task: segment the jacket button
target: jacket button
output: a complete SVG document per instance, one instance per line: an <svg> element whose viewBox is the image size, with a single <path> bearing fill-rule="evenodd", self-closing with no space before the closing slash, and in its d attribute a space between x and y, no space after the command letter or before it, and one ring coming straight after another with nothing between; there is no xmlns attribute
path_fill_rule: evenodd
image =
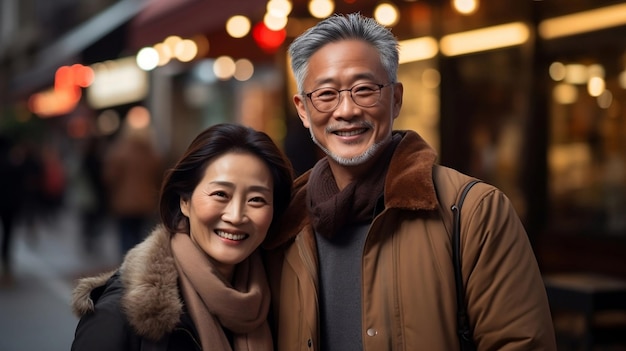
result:
<svg viewBox="0 0 626 351"><path fill-rule="evenodd" d="M377 331L373 328L369 328L366 332L368 336L372 337L376 335L377 335Z"/></svg>
<svg viewBox="0 0 626 351"><path fill-rule="evenodd" d="M310 349L312 346L312 340L310 339L308 339L307 344Z"/></svg>

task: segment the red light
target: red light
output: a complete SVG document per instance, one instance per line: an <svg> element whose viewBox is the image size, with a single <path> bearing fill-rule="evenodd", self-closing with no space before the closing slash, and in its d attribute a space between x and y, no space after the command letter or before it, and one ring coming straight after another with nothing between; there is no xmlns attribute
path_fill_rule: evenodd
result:
<svg viewBox="0 0 626 351"><path fill-rule="evenodd" d="M94 71L90 67L79 64L75 64L71 66L73 74L73 82L74 84L84 88L90 86L94 79L95 75Z"/></svg>
<svg viewBox="0 0 626 351"><path fill-rule="evenodd" d="M85 88L91 85L95 77L95 73L90 67L79 64L75 64L71 66L62 66L57 69L55 77L55 90L60 90L71 89L77 87L81 87Z"/></svg>
<svg viewBox="0 0 626 351"><path fill-rule="evenodd" d="M274 31L267 28L263 22L259 22L254 26L252 34L254 39L258 46L266 52L271 53L275 52L278 47L283 43L286 37L286 30L282 29L278 31Z"/></svg>
<svg viewBox="0 0 626 351"><path fill-rule="evenodd" d="M59 91L71 88L74 85L73 80L73 72L69 66L63 66L58 68L55 75L55 80L54 87L56 91Z"/></svg>

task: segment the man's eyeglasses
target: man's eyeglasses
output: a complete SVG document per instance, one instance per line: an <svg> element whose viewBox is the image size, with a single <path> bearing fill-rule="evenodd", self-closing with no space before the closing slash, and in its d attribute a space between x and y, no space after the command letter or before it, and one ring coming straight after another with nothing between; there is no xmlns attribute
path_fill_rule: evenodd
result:
<svg viewBox="0 0 626 351"><path fill-rule="evenodd" d="M332 112L338 107L341 101L341 92L348 91L354 103L362 107L372 107L380 100L381 94L381 89L394 83L392 82L386 84L366 83L358 84L348 89L343 89L339 90L331 87L324 87L316 89L308 93L304 93L311 101L314 108L320 112Z"/></svg>

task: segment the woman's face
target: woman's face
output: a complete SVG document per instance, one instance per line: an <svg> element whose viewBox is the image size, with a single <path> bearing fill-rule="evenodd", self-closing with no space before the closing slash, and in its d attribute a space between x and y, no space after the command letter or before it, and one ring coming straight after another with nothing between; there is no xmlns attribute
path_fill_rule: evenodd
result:
<svg viewBox="0 0 626 351"><path fill-rule="evenodd" d="M273 217L273 180L268 166L256 156L249 153L240 153L230 152L216 158L210 162L200 182L193 191L190 199L180 199L181 212L189 219L191 240L206 253L226 278L230 280L235 265L247 258L264 240Z"/></svg>

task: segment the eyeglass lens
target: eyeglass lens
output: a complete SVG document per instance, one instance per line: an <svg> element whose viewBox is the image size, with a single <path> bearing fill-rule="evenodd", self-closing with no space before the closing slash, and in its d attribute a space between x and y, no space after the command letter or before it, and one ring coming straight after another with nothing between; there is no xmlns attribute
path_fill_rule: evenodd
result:
<svg viewBox="0 0 626 351"><path fill-rule="evenodd" d="M348 92L354 102L361 107L370 107L376 104L380 98L381 85L370 83L365 83L356 85L349 89L338 90L330 87L317 89L308 94L313 104L313 106L321 112L329 112L335 109L339 104L341 100L341 92L346 91Z"/></svg>

